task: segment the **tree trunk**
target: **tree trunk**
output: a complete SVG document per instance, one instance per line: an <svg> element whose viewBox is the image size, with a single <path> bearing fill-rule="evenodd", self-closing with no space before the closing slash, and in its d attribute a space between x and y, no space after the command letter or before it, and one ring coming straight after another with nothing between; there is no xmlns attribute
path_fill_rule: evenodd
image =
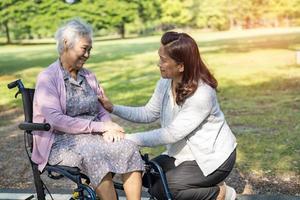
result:
<svg viewBox="0 0 300 200"><path fill-rule="evenodd" d="M125 23L122 22L119 27L119 32L120 34L122 39L126 38L125 37Z"/></svg>
<svg viewBox="0 0 300 200"><path fill-rule="evenodd" d="M229 29L231 30L231 29L235 28L236 24L235 25L235 21L232 15L230 13L229 15L229 19L230 25Z"/></svg>
<svg viewBox="0 0 300 200"><path fill-rule="evenodd" d="M4 22L4 24L6 35L7 42L5 43L10 44L11 44L10 34L9 31L8 22L6 22L8 21Z"/></svg>
<svg viewBox="0 0 300 200"><path fill-rule="evenodd" d="M285 27L290 27L290 19L288 15L286 15L285 18Z"/></svg>

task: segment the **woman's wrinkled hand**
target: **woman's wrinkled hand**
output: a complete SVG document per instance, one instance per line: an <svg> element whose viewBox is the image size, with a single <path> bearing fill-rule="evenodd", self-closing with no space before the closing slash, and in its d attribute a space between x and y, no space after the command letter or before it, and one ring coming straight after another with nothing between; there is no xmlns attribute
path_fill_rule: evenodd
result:
<svg viewBox="0 0 300 200"><path fill-rule="evenodd" d="M100 97L99 95L98 98L99 101L107 111L111 113L113 110L113 105L109 99L105 94L104 90L102 89Z"/></svg>
<svg viewBox="0 0 300 200"><path fill-rule="evenodd" d="M116 123L115 123L111 121L107 121L103 123L103 132L111 131L122 132L124 133L125 132L123 128Z"/></svg>
<svg viewBox="0 0 300 200"><path fill-rule="evenodd" d="M117 142L125 138L125 136L124 132L114 131L107 131L102 134L103 138L106 142Z"/></svg>

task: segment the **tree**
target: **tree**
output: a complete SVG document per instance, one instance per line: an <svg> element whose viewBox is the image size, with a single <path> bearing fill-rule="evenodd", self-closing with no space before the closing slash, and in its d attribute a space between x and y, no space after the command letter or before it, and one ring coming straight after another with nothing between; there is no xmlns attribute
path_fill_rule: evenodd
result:
<svg viewBox="0 0 300 200"><path fill-rule="evenodd" d="M91 24L96 32L100 30L110 30L117 31L124 39L126 32L126 27L133 27L132 30L140 33L144 33L148 30L153 31L156 27L160 27L164 30L176 27L182 27L209 28L217 30L226 30L235 26L242 26L245 28L251 28L257 26L275 26L284 25L288 26L294 21L298 20L298 26L300 23L300 0L213 0L122 0L72 0L73 3L66 3L66 0L0 0L0 29L2 33L6 38L6 42L9 43L16 39L53 36L53 34L59 25L67 19L79 17ZM138 26L136 29L134 25Z"/></svg>
<svg viewBox="0 0 300 200"><path fill-rule="evenodd" d="M138 16L138 12L137 10L138 6L135 1L125 0L112 0L108 2L107 1L105 11L106 11L108 19L110 20L110 25L113 27L117 28L119 33L121 36L121 38L125 38L125 25L134 21Z"/></svg>
<svg viewBox="0 0 300 200"><path fill-rule="evenodd" d="M11 39L11 35L13 32L15 37L18 37L23 34L28 34L30 38L31 31L30 33L30 26L27 22L35 15L35 2L31 1L10 0L3 0L1 1L0 2L0 23L3 28L5 31L6 39L8 44L12 42Z"/></svg>
<svg viewBox="0 0 300 200"><path fill-rule="evenodd" d="M189 10L190 7L192 2L191 0L184 1L182 0L162 0L161 3L162 3L161 8L162 11L161 18L162 25L168 29L168 27L180 26L178 27L180 27L188 25L192 18L192 14Z"/></svg>
<svg viewBox="0 0 300 200"><path fill-rule="evenodd" d="M228 1L226 0L216 0L212 1L208 0L199 1L195 0L193 6L193 25L198 28L210 28L216 30L226 30L230 28L230 24L228 12Z"/></svg>
<svg viewBox="0 0 300 200"><path fill-rule="evenodd" d="M53 1L55 2L48 1L44 1L40 4L39 4L37 17L32 21L32 25L35 33L45 36L50 34L53 35L59 25L63 22L72 18L81 18L91 24L95 29L99 29L104 28L107 26L105 15L102 10L103 6L101 3L92 2L88 0L83 0L70 4L66 3L63 1Z"/></svg>
<svg viewBox="0 0 300 200"><path fill-rule="evenodd" d="M293 19L299 18L300 14L300 0L291 0L287 1L281 0L270 0L270 11L269 11L267 16L275 20L276 25L280 25L283 24L287 26L291 25L290 24L290 21Z"/></svg>
<svg viewBox="0 0 300 200"><path fill-rule="evenodd" d="M135 1L127 0L114 0L104 1L82 0L72 6L73 12L77 14L77 16L81 17L88 22L94 26L95 30L116 28L123 39L125 37L125 32L126 24L134 21L138 17L137 10L137 5Z"/></svg>
<svg viewBox="0 0 300 200"><path fill-rule="evenodd" d="M141 22L140 26L142 26L142 33L152 29L155 28L156 24L158 24L160 19L162 10L161 9L161 5L159 0L137 0L138 10L138 15Z"/></svg>

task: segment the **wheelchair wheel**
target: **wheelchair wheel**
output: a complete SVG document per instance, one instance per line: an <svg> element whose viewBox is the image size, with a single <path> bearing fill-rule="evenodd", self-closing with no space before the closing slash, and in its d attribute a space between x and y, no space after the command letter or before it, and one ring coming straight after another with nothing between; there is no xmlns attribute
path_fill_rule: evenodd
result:
<svg viewBox="0 0 300 200"><path fill-rule="evenodd" d="M79 192L74 191L71 198L69 199L72 200L102 200L97 196L93 194L95 194L93 190L91 194L91 191L85 190L83 192L83 197L80 196ZM117 198L117 200L119 200L119 196L118 195L117 190L115 190Z"/></svg>
<svg viewBox="0 0 300 200"><path fill-rule="evenodd" d="M98 198L97 198L95 193L94 190L87 185L81 185L80 187L74 190L71 198L69 199L72 200L98 200Z"/></svg>

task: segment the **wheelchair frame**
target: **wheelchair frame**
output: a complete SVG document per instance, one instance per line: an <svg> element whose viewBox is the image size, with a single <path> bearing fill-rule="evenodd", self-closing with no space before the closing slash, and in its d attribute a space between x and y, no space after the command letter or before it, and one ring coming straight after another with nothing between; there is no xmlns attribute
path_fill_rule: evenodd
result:
<svg viewBox="0 0 300 200"><path fill-rule="evenodd" d="M53 197L41 178L41 174L43 174L46 170L48 173L48 177L54 179L60 179L65 177L75 183L78 187L74 189L73 196L70 200L95 200L97 199L95 191L89 186L90 180L88 176L80 172L80 169L77 167L73 167L58 165L52 166L48 164L46 166L42 173L38 169L38 165L31 160L31 154L33 146L33 137L32 132L37 130L46 131L50 130L51 126L47 123L32 123L33 105L33 101L34 93L35 89L25 88L21 80L19 79L8 84L7 87L10 89L18 87L18 91L15 95L15 99L20 93L22 96L23 109L25 118L24 122L19 124L19 129L24 130L24 137L25 149L32 169L35 187L38 200L46 200L45 195L46 197L45 189L53 200ZM145 175L148 182L148 189L150 190L152 186L151 180L151 176L157 176L161 179L166 199L169 200L173 200L165 175L162 169L157 162L148 159L148 154L142 155L142 157L145 163L145 170L144 177ZM123 185L119 183L114 182L115 190L124 190ZM35 197L33 194L26 199L29 200ZM155 198L151 194L149 200L154 200ZM59 175L54 175L53 173L57 174ZM84 184L82 180L85 182Z"/></svg>

